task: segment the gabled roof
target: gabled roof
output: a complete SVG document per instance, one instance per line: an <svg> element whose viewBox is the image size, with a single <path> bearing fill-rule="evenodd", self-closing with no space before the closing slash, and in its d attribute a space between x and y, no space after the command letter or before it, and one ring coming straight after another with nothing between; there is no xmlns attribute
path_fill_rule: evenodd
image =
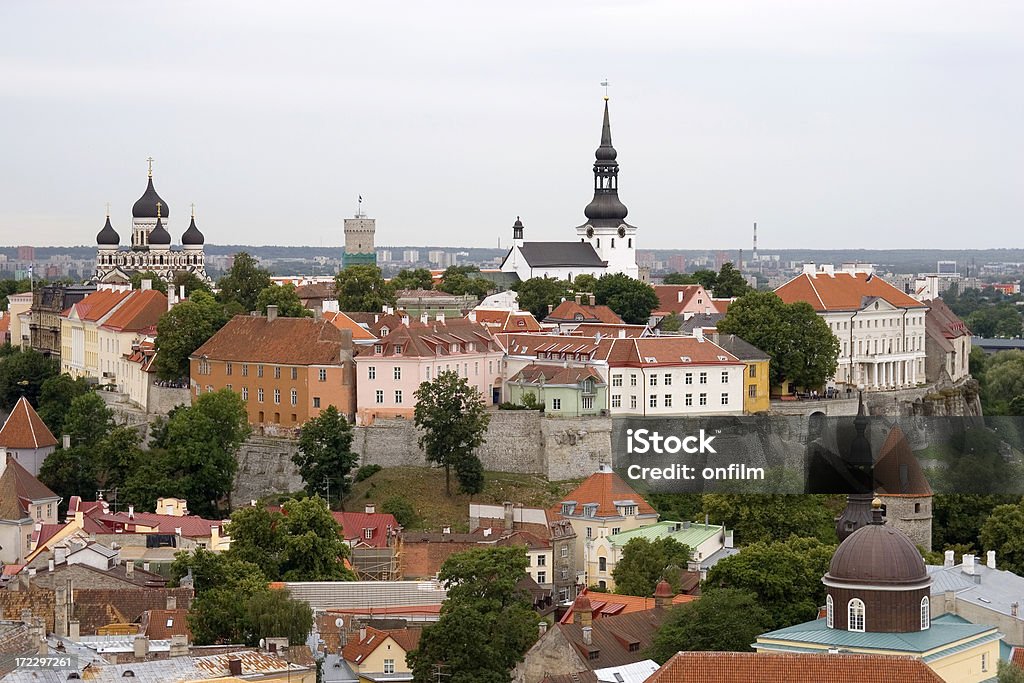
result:
<svg viewBox="0 0 1024 683"><path fill-rule="evenodd" d="M603 338L599 341L592 337L568 335L517 334L515 335L503 335L498 338L500 342L510 356L545 358L553 360L580 360L586 355L586 360L595 361L607 360L612 349L613 338Z"/></svg>
<svg viewBox="0 0 1024 683"><path fill-rule="evenodd" d="M709 308L710 312L714 312L711 295L701 284L679 285L652 285L659 299L659 304L653 313L657 315L666 315L670 313L681 313L696 306L701 307L699 312L704 312L704 308ZM695 303L699 300L700 304Z"/></svg>
<svg viewBox="0 0 1024 683"><path fill-rule="evenodd" d="M377 513L333 511L332 515L337 523L341 526L343 535L346 541L354 542L358 545L379 548L387 547L389 531L396 531L401 528L394 516L389 513ZM366 539L364 529L373 529L371 538Z"/></svg>
<svg viewBox="0 0 1024 683"><path fill-rule="evenodd" d="M734 365L742 363L736 356L708 339L692 337L664 336L635 339L615 340L609 362L612 367L688 366L695 365Z"/></svg>
<svg viewBox="0 0 1024 683"><path fill-rule="evenodd" d="M361 663L381 645L390 639L407 653L417 648L422 630L417 628L405 629L382 630L371 627L366 627L365 636L361 639L353 639L342 649L342 655L345 660L357 664Z"/></svg>
<svg viewBox="0 0 1024 683"><path fill-rule="evenodd" d="M952 350L952 345L948 340L955 339L966 336L971 336L971 332L966 325L949 307L940 297L922 302L929 307L926 317L926 331L929 337L938 342L943 350Z"/></svg>
<svg viewBox="0 0 1024 683"><path fill-rule="evenodd" d="M7 453L6 466L0 478L0 500L0 519L19 520L29 516L29 506L46 500L59 501L60 497L47 487L21 465L13 455Z"/></svg>
<svg viewBox="0 0 1024 683"><path fill-rule="evenodd" d="M584 642L582 626L574 623L556 624L553 628L559 630L590 670L629 664L646 658L645 651L651 646L655 634L669 614L668 610L656 608L631 613L605 617L592 622L591 631L591 645ZM591 659L590 652L596 652L596 656Z"/></svg>
<svg viewBox="0 0 1024 683"><path fill-rule="evenodd" d="M562 302L556 307L551 312L544 320L545 323L574 322L592 322L622 325L625 321L606 305L590 305L577 302L573 300L567 300Z"/></svg>
<svg viewBox="0 0 1024 683"><path fill-rule="evenodd" d="M10 415L0 430L0 446L4 446L10 449L37 449L55 446L58 442L26 398L24 396L19 399Z"/></svg>
<svg viewBox="0 0 1024 683"><path fill-rule="evenodd" d="M702 652L678 652L651 677L647 679L647 683L862 683L869 681L876 683L939 683L943 680L921 659L897 656L853 654Z"/></svg>
<svg viewBox="0 0 1024 683"><path fill-rule="evenodd" d="M714 339L715 343L741 360L748 361L766 361L770 360L769 354L763 351L736 335L732 334L717 334Z"/></svg>
<svg viewBox="0 0 1024 683"><path fill-rule="evenodd" d="M510 333L521 332L538 332L542 330L541 325L529 311L514 311L502 309L494 309L476 308L469 314L475 317L476 321L490 328L494 331Z"/></svg>
<svg viewBox="0 0 1024 683"><path fill-rule="evenodd" d="M145 610L140 619L140 632L146 634L150 640L167 640L176 635L185 635L191 641L192 635L187 620L189 610L180 608L171 610L163 609Z"/></svg>
<svg viewBox="0 0 1024 683"><path fill-rule="evenodd" d="M519 250L529 266L533 268L554 267L570 267L601 268L606 267L606 262L602 260L591 244L582 242L524 242Z"/></svg>
<svg viewBox="0 0 1024 683"><path fill-rule="evenodd" d="M619 475L603 465L601 471L593 474L585 480L575 489L564 497L562 501L575 503L574 516L584 515L584 505L597 504L597 509L593 517L621 517L616 504L637 505L637 515L658 515L653 507L624 481ZM561 502L549 509L553 518L563 517Z"/></svg>
<svg viewBox="0 0 1024 683"><path fill-rule="evenodd" d="M149 290L136 290L131 292L124 302L101 326L106 329L121 332L140 332L146 330L154 329L161 316L167 311L167 296L157 290Z"/></svg>
<svg viewBox="0 0 1024 683"><path fill-rule="evenodd" d="M233 318L189 357L195 359L206 357L213 360L290 365L340 365L343 352L341 331L328 321L309 318L297 318L279 317L270 322L266 317L238 315Z"/></svg>
<svg viewBox="0 0 1024 683"><path fill-rule="evenodd" d="M373 341L377 338L349 316L341 312L325 312L322 318L341 330L351 330L354 341Z"/></svg>
<svg viewBox="0 0 1024 683"><path fill-rule="evenodd" d="M578 385L589 378L599 385L605 382L593 367L565 367L553 365L549 366L543 365L531 365L526 367L510 379L509 383L524 383L542 385Z"/></svg>
<svg viewBox="0 0 1024 683"><path fill-rule="evenodd" d="M114 533L115 528L123 528L125 532L138 533L146 533L138 529L139 526L156 529L153 533L168 534L177 534L176 530L180 528L182 537L205 538L210 537L214 526L221 527L225 522L221 520L210 520L194 515L179 516L140 512L126 512L122 511L117 513L93 514L92 518L106 527L109 533Z"/></svg>
<svg viewBox="0 0 1024 683"><path fill-rule="evenodd" d="M118 291L106 289L100 289L88 295L68 309L63 317L69 317L73 316L80 320L95 322L99 321L109 314L132 294L131 290ZM166 300L164 306L166 310Z"/></svg>
<svg viewBox="0 0 1024 683"><path fill-rule="evenodd" d="M812 275L804 273L777 288L774 292L786 303L807 302L818 312L839 311L855 311L863 309L868 301L874 298L883 300L896 308L915 309L927 308L925 304L919 302L876 275L863 272L837 272L833 274L821 272Z"/></svg>
<svg viewBox="0 0 1024 683"><path fill-rule="evenodd" d="M590 592L586 586L580 592L572 604L559 621L564 624L573 623L576 605L581 596L586 596L590 603L593 620L621 614L627 614L654 609L655 601L653 597L645 597L628 595ZM678 594L673 597L672 604L677 605L693 601L697 599L696 595Z"/></svg>
<svg viewBox="0 0 1024 683"><path fill-rule="evenodd" d="M381 357L434 358L470 353L467 349L467 344L472 343L476 346L472 354L488 351L497 351L501 348L487 327L464 318L445 321L432 321L425 324L413 320L407 325L400 325L392 330L375 345L364 347L359 354L360 358L377 356ZM453 353L451 349L456 344L459 350ZM376 346L381 346L381 354L376 353ZM396 353L398 346L401 346L401 354Z"/></svg>

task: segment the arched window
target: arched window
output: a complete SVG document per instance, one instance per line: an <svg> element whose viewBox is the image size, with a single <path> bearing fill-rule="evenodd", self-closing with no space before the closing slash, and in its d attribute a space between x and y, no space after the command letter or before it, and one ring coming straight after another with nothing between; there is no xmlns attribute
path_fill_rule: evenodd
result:
<svg viewBox="0 0 1024 683"><path fill-rule="evenodd" d="M607 559L604 557L599 557L599 572L607 572Z"/></svg>
<svg viewBox="0 0 1024 683"><path fill-rule="evenodd" d="M865 632L865 605L860 599L854 598L849 601L848 606L848 630L852 632Z"/></svg>
<svg viewBox="0 0 1024 683"><path fill-rule="evenodd" d="M827 595L826 604L826 610L827 628L834 628L834 605L833 600L831 595Z"/></svg>
<svg viewBox="0 0 1024 683"><path fill-rule="evenodd" d="M926 630L930 628L930 601L928 596L922 597L920 608L920 624L921 630Z"/></svg>

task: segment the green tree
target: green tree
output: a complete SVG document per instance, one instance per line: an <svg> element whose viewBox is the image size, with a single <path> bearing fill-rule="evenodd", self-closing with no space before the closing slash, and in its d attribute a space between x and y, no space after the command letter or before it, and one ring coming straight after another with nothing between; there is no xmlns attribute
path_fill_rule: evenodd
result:
<svg viewBox="0 0 1024 683"><path fill-rule="evenodd" d="M50 430L52 434L59 438L64 432L64 424L73 399L88 392L89 388L84 377L72 378L68 375L61 374L46 380L42 385L40 392L38 414Z"/></svg>
<svg viewBox="0 0 1024 683"><path fill-rule="evenodd" d="M801 388L820 387L830 377L834 375L838 365L839 342L823 319L805 301L786 305L775 293L751 291L731 304L726 315L717 325L718 331L728 334L735 334L771 356L769 371L771 384L776 387L786 380Z"/></svg>
<svg viewBox="0 0 1024 683"><path fill-rule="evenodd" d="M275 637L287 637L290 645L303 645L313 626L313 614L308 602L291 598L287 589L262 590L246 600L246 608L247 644L251 646L258 645L261 639Z"/></svg>
<svg viewBox="0 0 1024 683"><path fill-rule="evenodd" d="M460 377L456 372L446 371L437 375L433 381L422 383L415 394L416 404L414 411L415 425L422 430L418 443L425 453L428 462L437 463L445 468L446 480L446 494L451 496L450 471L453 466L458 474L464 471L468 476L463 489L466 493L477 493L482 486L482 476L476 477L479 460L475 454L476 449L485 442L490 417L487 413L479 390L469 384L468 379Z"/></svg>
<svg viewBox="0 0 1024 683"><path fill-rule="evenodd" d="M131 287L136 290L141 289L143 280L149 280L151 283L151 288L167 295L167 284L160 275L152 271L146 271L144 272L136 272L130 276Z"/></svg>
<svg viewBox="0 0 1024 683"><path fill-rule="evenodd" d="M995 408L995 413L1004 414L1009 414L1009 405L1015 398L1024 396L1024 352L1017 350L999 352L992 355L988 358L984 372L983 393L986 402L990 408Z"/></svg>
<svg viewBox="0 0 1024 683"><path fill-rule="evenodd" d="M535 277L518 283L512 287L517 292L520 309L529 311L539 320L543 320L548 314L549 306L553 308L558 306L561 301L571 296L572 291L568 281L551 278Z"/></svg>
<svg viewBox="0 0 1024 683"><path fill-rule="evenodd" d="M30 279L21 279L19 280L11 279L0 280L0 311L7 311L9 307L9 301L8 297L13 294L29 292L32 284Z"/></svg>
<svg viewBox="0 0 1024 683"><path fill-rule="evenodd" d="M347 312L379 312L386 306L394 306L396 301L394 287L385 281L378 266L366 264L349 266L340 271L335 278L335 288L340 310Z"/></svg>
<svg viewBox="0 0 1024 683"><path fill-rule="evenodd" d="M141 437L137 429L125 426L115 426L95 444L92 450L92 457L97 486L105 491L118 490L125 485L129 477L143 457L143 453L139 445Z"/></svg>
<svg viewBox="0 0 1024 683"><path fill-rule="evenodd" d="M510 672L537 638L536 617L528 597L517 585L524 576L528 560L520 547L493 547L470 550L452 555L442 565L439 578L449 592L442 606L439 620L424 629L417 649L406 655L416 683L430 683L437 664L441 665L448 683L509 683Z"/></svg>
<svg viewBox="0 0 1024 683"><path fill-rule="evenodd" d="M231 538L231 547L225 554L230 558L257 565L266 577L275 580L280 577L280 565L282 549L282 531L279 523L282 517L280 513L272 512L261 506L250 506L234 510L226 529Z"/></svg>
<svg viewBox="0 0 1024 683"><path fill-rule="evenodd" d="M716 588L705 591L699 600L677 606L671 610L666 620L655 635L653 644L646 654L659 663L664 663L679 651L719 651L750 652L750 646L758 636L771 628L772 620L759 601L757 594L745 590Z"/></svg>
<svg viewBox="0 0 1024 683"><path fill-rule="evenodd" d="M200 278L194 273L187 271L179 271L174 274L172 282L176 292L180 295L180 287L185 286L185 297L191 297L192 293L198 291L202 291L208 293L212 293L210 286L206 281Z"/></svg>
<svg viewBox="0 0 1024 683"><path fill-rule="evenodd" d="M32 349L26 350L18 350L0 359L0 410L11 411L19 399L23 396L34 406L38 406L43 383L60 373L55 361Z"/></svg>
<svg viewBox="0 0 1024 683"><path fill-rule="evenodd" d="M347 494L351 486L349 474L358 461L359 456L351 451L352 437L351 427L346 418L331 404L316 417L306 422L301 428L298 451L292 457L308 493L322 493L330 505L329 492L335 493L340 501Z"/></svg>
<svg viewBox="0 0 1024 683"><path fill-rule="evenodd" d="M66 509L66 503L72 495L93 496L98 488L91 450L86 445L75 445L68 449L58 448L48 455L40 467L38 479L62 499L62 509Z"/></svg>
<svg viewBox="0 0 1024 683"><path fill-rule="evenodd" d="M160 317L157 326L157 337L156 344L158 352L155 361L155 368L159 377L165 380L175 380L190 376L189 357L227 322L222 306L208 293L196 290L188 301L179 303Z"/></svg>
<svg viewBox="0 0 1024 683"><path fill-rule="evenodd" d="M404 528L411 528L418 520L415 509L408 499L402 496L396 495L385 500L382 506L382 511L394 516L398 524Z"/></svg>
<svg viewBox="0 0 1024 683"><path fill-rule="evenodd" d="M648 284L630 277L622 273L602 275L597 281L594 291L596 303L600 305L607 305L628 324L645 324L649 321L650 313L659 305L659 299L654 289Z"/></svg>
<svg viewBox="0 0 1024 683"><path fill-rule="evenodd" d="M825 600L825 588L821 581L829 566L835 546L823 544L816 539L794 537L786 541L760 542L746 546L741 553L724 559L710 569L705 585L707 589L733 588L749 591L757 595L760 603L772 619L771 628L781 628L813 619Z"/></svg>
<svg viewBox="0 0 1024 683"><path fill-rule="evenodd" d="M1024 683L1024 669L1011 662L999 660L997 666L997 679L998 683Z"/></svg>
<svg viewBox="0 0 1024 683"><path fill-rule="evenodd" d="M399 272L396 276L391 279L390 284L397 290L414 290L418 289L429 290L433 289L433 276L430 270L423 268L406 269Z"/></svg>
<svg viewBox="0 0 1024 683"><path fill-rule="evenodd" d="M696 281L693 276L684 273L674 272L665 276L662 281L665 285L685 285L696 284Z"/></svg>
<svg viewBox="0 0 1024 683"><path fill-rule="evenodd" d="M281 578L285 581L314 581L355 580L355 574L344 566L344 558L348 556L349 549L342 536L342 531L323 499L318 496L301 500L290 500L283 505L284 514L280 521L281 531Z"/></svg>
<svg viewBox="0 0 1024 683"><path fill-rule="evenodd" d="M725 262L721 268L716 278L713 289L713 296L720 298L729 298L741 296L752 290L744 278L741 272L735 268L731 262Z"/></svg>
<svg viewBox="0 0 1024 683"><path fill-rule="evenodd" d="M1024 500L1011 505L1001 505L993 509L991 514L981 526L980 539L983 549L995 551L1002 568L1018 574L1024 573Z"/></svg>
<svg viewBox="0 0 1024 683"><path fill-rule="evenodd" d="M594 276L590 274L580 274L574 279L572 285L573 290L578 293L593 293L597 286L598 279Z"/></svg>
<svg viewBox="0 0 1024 683"><path fill-rule="evenodd" d="M218 296L221 303L227 306L234 304L234 308L243 314L256 310L258 295L266 288L271 285L270 271L260 267L254 257L243 251L234 255L233 264L225 275L218 283L219 292Z"/></svg>
<svg viewBox="0 0 1024 683"><path fill-rule="evenodd" d="M792 536L813 537L825 543L836 543L835 517L841 509L842 498L823 495L739 494L704 494L701 499L702 511L711 519L734 531L737 542L744 545L758 541L782 541Z"/></svg>
<svg viewBox="0 0 1024 683"><path fill-rule="evenodd" d="M694 272L691 276L693 283L702 285L707 292L712 293L717 285L718 274L714 270L706 269L701 269Z"/></svg>
<svg viewBox="0 0 1024 683"><path fill-rule="evenodd" d="M455 295L471 295L481 298L487 295L495 287L490 281L480 277L473 277L474 273L479 273L479 268L475 266L450 266L443 274L437 288L442 291Z"/></svg>
<svg viewBox="0 0 1024 683"><path fill-rule="evenodd" d="M680 571L686 570L692 552L691 548L669 537L660 538L654 541L638 537L628 541L623 549L621 557L614 569L612 575L615 581L615 593L637 596L653 596L658 582L664 578L671 584L675 592L679 591Z"/></svg>
<svg viewBox="0 0 1024 683"><path fill-rule="evenodd" d="M675 313L673 312L660 321L658 328L666 332L677 332L681 329L683 320Z"/></svg>
<svg viewBox="0 0 1024 683"><path fill-rule="evenodd" d="M1019 337L1023 334L1021 314L1013 303L1006 302L982 307L968 315L964 321L968 327L975 335L988 338L1010 338Z"/></svg>
<svg viewBox="0 0 1024 683"><path fill-rule="evenodd" d="M296 292L295 286L289 283L282 285L272 284L262 290L257 297L256 309L266 315L267 305L277 305L277 315L283 317L313 317L313 312L303 306Z"/></svg>
<svg viewBox="0 0 1024 683"><path fill-rule="evenodd" d="M101 397L94 392L88 392L73 399L67 414L64 427L64 432L71 436L72 445L82 445L91 449L113 429L113 414Z"/></svg>

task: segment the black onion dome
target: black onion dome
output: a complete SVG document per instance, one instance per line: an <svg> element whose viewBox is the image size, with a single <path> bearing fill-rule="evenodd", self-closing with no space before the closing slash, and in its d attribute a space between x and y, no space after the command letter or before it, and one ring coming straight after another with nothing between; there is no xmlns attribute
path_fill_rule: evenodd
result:
<svg viewBox="0 0 1024 683"><path fill-rule="evenodd" d="M99 246L115 246L119 245L119 236L112 226L110 220L109 216L107 216L105 225L97 235L96 241Z"/></svg>
<svg viewBox="0 0 1024 683"><path fill-rule="evenodd" d="M204 244L204 237L195 224L195 219L193 215L190 225L182 237L181 241L182 245L190 245L195 246Z"/></svg>
<svg viewBox="0 0 1024 683"><path fill-rule="evenodd" d="M154 245L171 245L171 237L167 230L163 226L161 219L158 216L156 225L149 234L149 244Z"/></svg>
<svg viewBox="0 0 1024 683"><path fill-rule="evenodd" d="M134 218L146 218L169 217L169 207L156 192L153 184L152 177L150 177L144 194L137 200L133 206L132 212ZM159 210L157 206L158 202L160 205Z"/></svg>

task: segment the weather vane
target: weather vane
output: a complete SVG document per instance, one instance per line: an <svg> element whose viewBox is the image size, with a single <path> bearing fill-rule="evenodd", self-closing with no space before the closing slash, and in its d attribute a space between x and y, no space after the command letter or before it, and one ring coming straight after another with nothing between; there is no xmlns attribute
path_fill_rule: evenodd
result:
<svg viewBox="0 0 1024 683"><path fill-rule="evenodd" d="M605 94L604 99L607 100L609 99L608 89L610 84L609 83L608 79L606 78L601 82L601 86L605 88Z"/></svg>

